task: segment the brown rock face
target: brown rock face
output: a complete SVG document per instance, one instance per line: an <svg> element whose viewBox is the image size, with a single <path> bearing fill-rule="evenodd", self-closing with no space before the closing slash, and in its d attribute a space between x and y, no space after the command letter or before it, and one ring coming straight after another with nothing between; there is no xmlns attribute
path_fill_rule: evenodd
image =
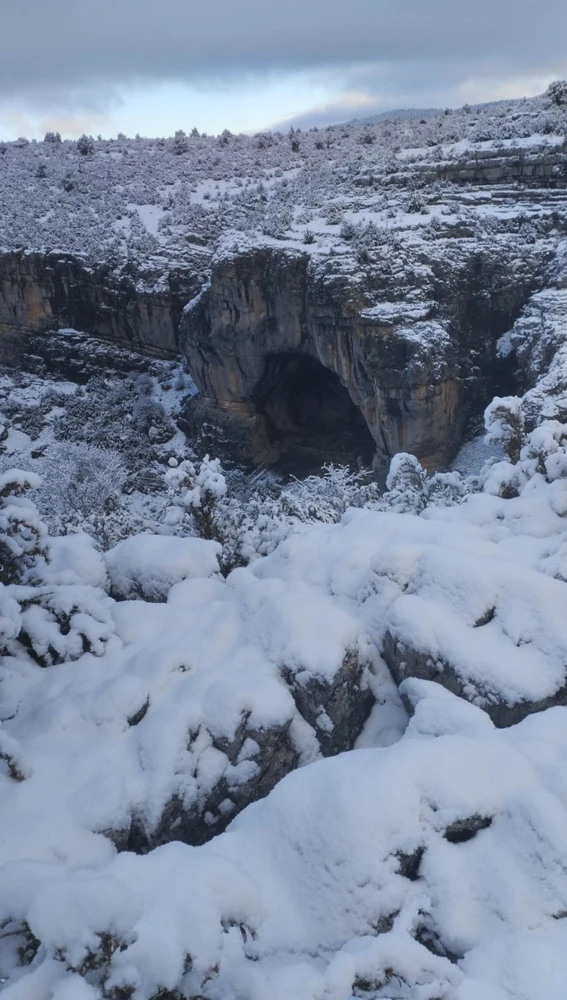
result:
<svg viewBox="0 0 567 1000"><path fill-rule="evenodd" d="M76 257L56 252L47 254L16 251L0 255L0 363L17 364L27 334L71 328L152 356L163 358L173 357L178 353L177 328L184 304L194 295L200 284L198 272L172 270L162 288L146 291L130 276L117 277L106 267L90 267Z"/></svg>
<svg viewBox="0 0 567 1000"><path fill-rule="evenodd" d="M431 470L445 466L458 446L471 408L484 404L495 390L495 338L511 326L530 293L540 285L542 249L519 248L518 240L482 245L470 237L434 240L415 251L387 244L365 264L346 245L344 253L310 253L285 244L248 242L243 235L235 249L222 244L211 266L209 251L195 247L195 259L153 281L102 267L88 267L84 261L66 254L16 251L0 254L0 364L25 364L27 357L43 359L44 368L65 374L68 351L81 352L77 338L56 334L67 327L139 354L159 358L174 358L181 347L200 392L186 408L185 420L206 449L235 460L260 464L282 460L293 471L309 471L327 460L373 465L381 476L394 453L410 450ZM211 279L203 292L195 296L210 268ZM82 366L74 362L69 377Z"/></svg>
<svg viewBox="0 0 567 1000"><path fill-rule="evenodd" d="M270 244L219 254L213 263L211 283L185 312L180 325L180 341L201 394L187 406L186 419L201 435L205 446L255 463L272 462L307 445L321 458L370 459L375 451L375 467L379 473L397 451L412 451L430 470L444 466L458 447L466 420L475 401L486 398L495 365L495 338L509 326L538 278L519 273L513 288L504 264L456 246L452 264L430 261L422 299L409 305L399 284L396 300L387 284L378 289L379 305L369 309L366 279L300 250Z"/></svg>

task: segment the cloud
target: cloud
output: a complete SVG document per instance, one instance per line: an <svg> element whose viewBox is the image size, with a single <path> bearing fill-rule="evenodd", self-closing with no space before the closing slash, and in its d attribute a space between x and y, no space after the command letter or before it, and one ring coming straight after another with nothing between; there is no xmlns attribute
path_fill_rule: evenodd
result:
<svg viewBox="0 0 567 1000"><path fill-rule="evenodd" d="M337 67L344 69L361 64L398 66L401 70L414 60L429 67L432 75L443 70L444 64L488 60L523 68L563 59L567 22L567 5L561 0L484 0L463 4L453 0L286 0L286 4L259 0L198 0L96 0L3 0L0 40L0 94L26 94L36 99L85 101L85 95L117 86L154 80L216 81L233 75Z"/></svg>
<svg viewBox="0 0 567 1000"><path fill-rule="evenodd" d="M271 129L285 131L292 127L308 128L373 117L388 111L414 109L457 107L462 105L533 96L543 92L551 79L567 75L567 59L548 66L535 66L533 72L518 73L513 65L509 65L503 60L493 64L489 60L469 60L455 63L451 60L432 66L420 60L410 63L401 60L397 65L357 67L345 75L344 92L339 99L314 106L307 111L270 124Z"/></svg>
<svg viewBox="0 0 567 1000"><path fill-rule="evenodd" d="M35 118L85 119L109 116L128 88L145 88L170 83L182 83L209 91L238 86L253 79L310 73L313 80L328 81L329 103L293 120L306 126L374 114L386 108L453 104L502 91L519 79L546 81L567 71L564 43L567 32L567 3L558 0L482 0L467 4L454 0L286 0L286 4L267 0L159 0L3 0L0 27L0 107L17 106L17 113Z"/></svg>

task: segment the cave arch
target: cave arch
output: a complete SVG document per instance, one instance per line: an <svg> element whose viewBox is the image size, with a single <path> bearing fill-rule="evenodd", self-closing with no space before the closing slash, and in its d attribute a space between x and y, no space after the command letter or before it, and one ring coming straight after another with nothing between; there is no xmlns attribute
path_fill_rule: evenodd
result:
<svg viewBox="0 0 567 1000"><path fill-rule="evenodd" d="M263 373L256 387L254 402L257 412L264 416L271 446L279 457L278 464L294 472L310 473L325 463L333 462L355 466L370 466L377 447L363 416L336 374L309 355L297 353L279 353L266 356Z"/></svg>

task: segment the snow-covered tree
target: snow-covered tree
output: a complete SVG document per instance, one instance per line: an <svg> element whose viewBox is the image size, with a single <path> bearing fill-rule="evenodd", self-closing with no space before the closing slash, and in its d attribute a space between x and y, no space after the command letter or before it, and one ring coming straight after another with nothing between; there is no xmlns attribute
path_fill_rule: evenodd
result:
<svg viewBox="0 0 567 1000"><path fill-rule="evenodd" d="M189 149L186 133L182 130L176 130L173 142L173 150L176 155L180 155L186 153Z"/></svg>
<svg viewBox="0 0 567 1000"><path fill-rule="evenodd" d="M387 492L385 496L386 502L397 509L404 511L417 513L426 506L425 491L425 486L427 479L427 474L415 456L408 453L398 453L392 458L386 482Z"/></svg>
<svg viewBox="0 0 567 1000"><path fill-rule="evenodd" d="M119 514L122 489L127 480L128 471L123 459L118 452L82 442L76 443L67 442L56 444L52 449L45 473L45 487L58 529L63 531L72 526L81 526L91 523L91 528L97 526L102 530L105 518L112 518Z"/></svg>
<svg viewBox="0 0 567 1000"><path fill-rule="evenodd" d="M216 525L218 517L218 504L226 496L227 486L220 461L206 455L197 469L188 459L172 465L166 474L166 480L175 493L179 508L183 508L192 515L199 536L205 539L216 539L218 533ZM174 518L170 515L170 522L174 523Z"/></svg>
<svg viewBox="0 0 567 1000"><path fill-rule="evenodd" d="M525 432L521 401L519 397L508 396L510 397L495 397L485 411L485 418L486 440L488 444L498 442L502 446L513 464L519 460L521 450L525 441Z"/></svg>
<svg viewBox="0 0 567 1000"><path fill-rule="evenodd" d="M40 484L40 479L36 474L13 468L0 476L0 582L4 584L18 583L22 581L36 561L44 552L47 536L46 526L39 516L36 506L25 494L31 489L36 489Z"/></svg>

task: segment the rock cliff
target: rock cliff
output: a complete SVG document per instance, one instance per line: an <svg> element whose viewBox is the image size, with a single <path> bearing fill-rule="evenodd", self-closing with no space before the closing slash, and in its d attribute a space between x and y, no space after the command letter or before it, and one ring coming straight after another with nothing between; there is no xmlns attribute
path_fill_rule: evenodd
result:
<svg viewBox="0 0 567 1000"><path fill-rule="evenodd" d="M380 473L396 451L411 451L431 470L446 465L462 439L464 425L474 407L484 403L497 386L500 374L495 347L497 337L510 327L528 297L541 280L542 248L519 253L517 242L479 243L466 239L440 240L404 258L402 274L392 267L392 255L400 249L388 246L367 265L361 260L354 269L346 256L317 254L268 242L232 250L225 244L214 259L210 284L185 311L180 328L180 342L201 394L186 407L186 421L202 436L204 445L218 451L229 441L231 453L259 464L310 448L324 459L342 455L367 461L375 450L375 467Z"/></svg>
<svg viewBox="0 0 567 1000"><path fill-rule="evenodd" d="M58 252L36 253L15 251L0 254L0 362L6 364L18 363L21 353L27 349L30 336L60 329L71 328L154 357L169 358L177 356L177 328L184 304L194 295L200 284L200 268L170 269L167 279L152 289L130 274L117 275L109 266L88 267L79 257Z"/></svg>

